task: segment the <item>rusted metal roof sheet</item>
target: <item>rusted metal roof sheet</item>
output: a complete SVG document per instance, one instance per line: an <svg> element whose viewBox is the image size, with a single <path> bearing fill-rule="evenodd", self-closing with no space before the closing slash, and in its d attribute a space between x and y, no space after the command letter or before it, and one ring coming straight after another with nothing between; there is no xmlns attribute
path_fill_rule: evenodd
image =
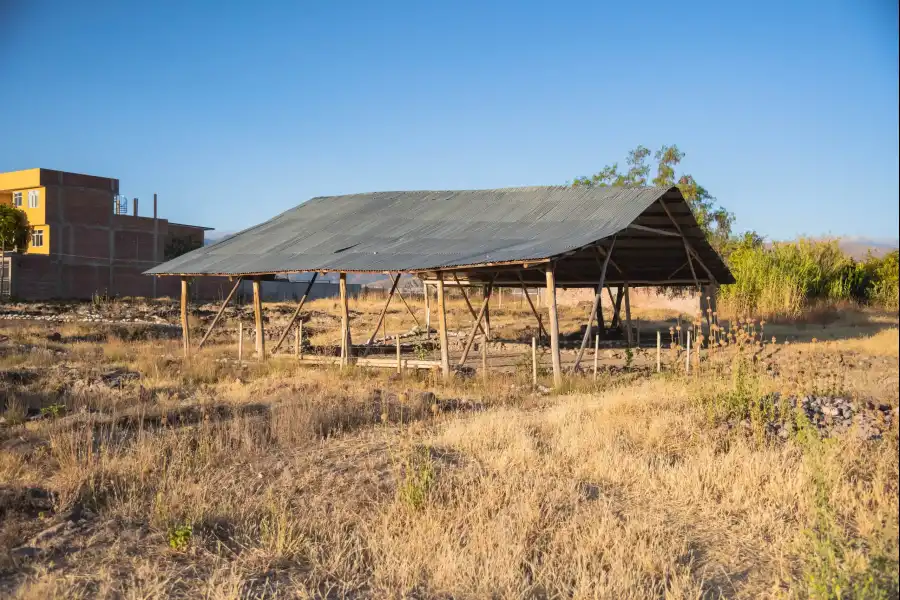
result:
<svg viewBox="0 0 900 600"><path fill-rule="evenodd" d="M443 268L541 260L564 254L620 232L663 196L684 203L678 188L646 187L534 187L485 190L383 192L314 198L263 223L148 270L147 275L250 275L312 271L374 272L393 271L415 272ZM696 241L705 250L711 250L705 240ZM725 268L716 255L716 269Z"/></svg>

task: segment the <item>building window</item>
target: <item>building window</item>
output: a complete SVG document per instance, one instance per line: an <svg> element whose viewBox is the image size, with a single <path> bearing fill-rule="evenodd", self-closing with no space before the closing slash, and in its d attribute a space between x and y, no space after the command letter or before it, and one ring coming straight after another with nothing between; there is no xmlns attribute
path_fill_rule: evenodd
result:
<svg viewBox="0 0 900 600"><path fill-rule="evenodd" d="M39 199L39 192L36 190L32 190L28 192L28 208L37 208Z"/></svg>
<svg viewBox="0 0 900 600"><path fill-rule="evenodd" d="M13 205L16 207L21 207L22 205L23 197L23 193L21 192L14 192L13 195Z"/></svg>
<svg viewBox="0 0 900 600"><path fill-rule="evenodd" d="M43 230L33 230L31 238L31 247L42 247L44 242L43 237Z"/></svg>

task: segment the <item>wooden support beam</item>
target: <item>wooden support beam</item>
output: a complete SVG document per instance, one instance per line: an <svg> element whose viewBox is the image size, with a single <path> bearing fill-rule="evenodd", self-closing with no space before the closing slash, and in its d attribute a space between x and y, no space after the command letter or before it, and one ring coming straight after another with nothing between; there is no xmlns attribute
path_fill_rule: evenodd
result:
<svg viewBox="0 0 900 600"><path fill-rule="evenodd" d="M652 233L659 235L671 237L683 237L678 233L669 231L645 226L640 225L632 223L627 227L630 229Z"/></svg>
<svg viewBox="0 0 900 600"><path fill-rule="evenodd" d="M682 229L664 200L661 197L658 201L682 238L689 262L690 265L691 254L694 257L708 275L712 283L717 283L715 278L711 272L703 262L688 241ZM693 266L691 263L691 269L693 274ZM696 281L696 275L694 272L694 278Z"/></svg>
<svg viewBox="0 0 900 600"><path fill-rule="evenodd" d="M466 305L473 319L478 320L477 314L472 306L467 294L464 288L460 283L458 278L455 272L453 276L455 282L456 282L459 290L462 295ZM479 325L479 328L484 335L487 336L487 332L483 326Z"/></svg>
<svg viewBox="0 0 900 600"><path fill-rule="evenodd" d="M421 328L421 326L418 319L398 288L395 292L403 303L409 313L412 317L415 323L417 328Z"/></svg>
<svg viewBox="0 0 900 600"><path fill-rule="evenodd" d="M426 339L430 339L431 329L431 317L430 296L430 292L428 287L428 283L423 280L424 303L425 307L425 319L426 335Z"/></svg>
<svg viewBox="0 0 900 600"><path fill-rule="evenodd" d="M554 270L554 266L551 262L546 271L546 279L547 301L549 310L550 324L551 351L553 370L553 375L554 387L559 388L562 384L562 375L559 340L559 326L557 310L555 277Z"/></svg>
<svg viewBox="0 0 900 600"><path fill-rule="evenodd" d="M390 303L400 280L401 274L398 272L394 279L384 306L373 329L372 333L366 342L365 346L370 346L373 342L384 319Z"/></svg>
<svg viewBox="0 0 900 600"><path fill-rule="evenodd" d="M197 347L197 351L201 349L211 334L225 310L226 307L239 287L242 281L243 277L238 277L233 287L223 302L202 339L200 341Z"/></svg>
<svg viewBox="0 0 900 600"><path fill-rule="evenodd" d="M180 299L181 305L181 320L183 339L183 354L186 359L190 357L191 350L190 345L190 331L188 314L189 292L189 280L185 277L181 277L181 295Z"/></svg>
<svg viewBox="0 0 900 600"><path fill-rule="evenodd" d="M306 288L306 289L289 321L271 352L273 356L280 347L286 338L291 328L296 320L308 297L319 273L315 272L312 276Z"/></svg>
<svg viewBox="0 0 900 600"><path fill-rule="evenodd" d="M253 293L253 303L255 323L255 335L256 333L255 347L257 355L257 360L264 361L266 357L265 352L265 337L262 313L261 294L261 282L259 278L254 278L252 283Z"/></svg>
<svg viewBox="0 0 900 600"><path fill-rule="evenodd" d="M617 294L615 299L613 319L612 318L611 327L614 328L620 324L621 320L620 316L621 312L621 307L622 301L624 294L622 285L617 286Z"/></svg>
<svg viewBox="0 0 900 600"><path fill-rule="evenodd" d="M598 253L605 259L607 255L606 249L598 245L596 248ZM624 276L624 273L623 269L619 267L615 261L609 261L612 265L620 275Z"/></svg>
<svg viewBox="0 0 900 600"><path fill-rule="evenodd" d="M485 308L483 324L482 328L485 333L486 340L491 340L490 313L490 298L492 294L492 286L485 286L483 289L483 297L486 299L487 303Z"/></svg>
<svg viewBox="0 0 900 600"><path fill-rule="evenodd" d="M520 272L516 273L520 281L521 287L530 308L538 323L539 331L539 336L541 333L545 337L550 338L544 327L540 316L531 299L526 286Z"/></svg>
<svg viewBox="0 0 900 600"><path fill-rule="evenodd" d="M346 272L341 272L339 278L340 303L341 307L341 367L349 365L352 351L351 346L349 312L347 288L346 276Z"/></svg>
<svg viewBox="0 0 900 600"><path fill-rule="evenodd" d="M632 325L630 303L630 288L628 282L625 282L624 287L624 297L626 321L626 328L628 347L632 347L633 343Z"/></svg>
<svg viewBox="0 0 900 600"><path fill-rule="evenodd" d="M614 236L609 249L606 254L601 270L600 277L600 281L597 287L592 308L580 348L576 356L572 370L573 374L577 369L591 336L591 329L596 318L600 304L605 283L607 270L617 238Z"/></svg>
<svg viewBox="0 0 900 600"><path fill-rule="evenodd" d="M475 321L467 337L466 343L458 365L461 366L465 363L472 346L480 325L486 313L490 298L492 289L490 285L486 289L486 294Z"/></svg>
<svg viewBox="0 0 900 600"><path fill-rule="evenodd" d="M452 375L450 366L449 347L446 312L446 304L443 274L439 272L437 283L438 307L439 337L440 342L441 366L444 382L449 381Z"/></svg>

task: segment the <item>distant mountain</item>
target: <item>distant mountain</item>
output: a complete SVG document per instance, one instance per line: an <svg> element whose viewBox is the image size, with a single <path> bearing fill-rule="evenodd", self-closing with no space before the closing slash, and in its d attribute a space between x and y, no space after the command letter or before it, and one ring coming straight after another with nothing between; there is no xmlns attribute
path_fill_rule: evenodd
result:
<svg viewBox="0 0 900 600"><path fill-rule="evenodd" d="M842 250L857 260L864 259L870 253L875 256L881 256L890 252L896 250L900 247L900 239L876 239L861 237L844 237L837 240Z"/></svg>

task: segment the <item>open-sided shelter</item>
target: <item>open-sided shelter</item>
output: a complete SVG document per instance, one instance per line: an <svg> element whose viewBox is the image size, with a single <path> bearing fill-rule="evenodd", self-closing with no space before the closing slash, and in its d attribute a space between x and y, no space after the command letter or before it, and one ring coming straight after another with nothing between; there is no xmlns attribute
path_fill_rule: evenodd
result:
<svg viewBox="0 0 900 600"><path fill-rule="evenodd" d="M556 287L596 287L594 310L584 336L586 342L604 286L622 286L628 304L627 289L636 286L711 286L734 282L730 271L708 242L678 187L531 187L487 190L381 192L314 198L273 218L212 245L193 251L149 270L146 274L182 276L182 312L185 316L188 278L218 275L258 280L278 274L338 272L343 284L347 273L395 273L412 273L437 288L441 366L447 378L451 373L443 299L446 284L485 286L485 304L477 316L461 362L465 360L493 288L502 286L547 287L550 337L555 381L561 380L555 294ZM351 360L350 326L345 292L343 296L342 363ZM265 357L260 303L255 299L258 356ZM185 320L186 353L190 344Z"/></svg>

